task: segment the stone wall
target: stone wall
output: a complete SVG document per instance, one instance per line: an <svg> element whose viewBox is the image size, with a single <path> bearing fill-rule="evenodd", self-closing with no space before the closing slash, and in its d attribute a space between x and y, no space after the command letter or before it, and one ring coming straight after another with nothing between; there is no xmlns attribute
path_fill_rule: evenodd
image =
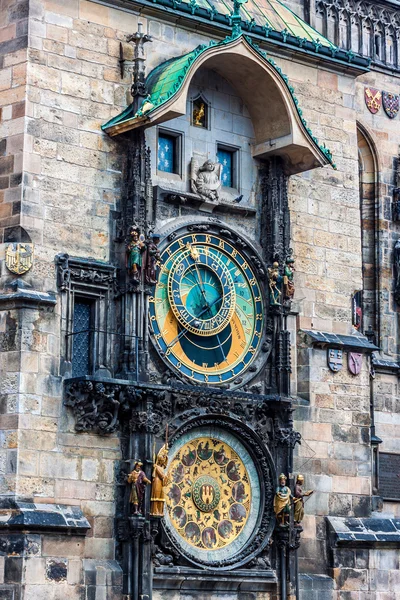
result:
<svg viewBox="0 0 400 600"><path fill-rule="evenodd" d="M4 228L8 228L19 225L19 219L21 200L21 187L23 168L24 127L25 123L26 103L27 46L28 38L28 3L24 0L17 2L13 0L4 0L1 5L0 16L0 243L4 238ZM6 240L8 235L12 235L11 231L7 229L6 234Z"/></svg>
<svg viewBox="0 0 400 600"><path fill-rule="evenodd" d="M9 535L10 550L13 555L0 557L0 597L4 600L13 600L20 597L18 590L22 590L24 600L61 600L66 598L73 600L107 598L114 600L120 599L122 594L122 573L121 568L115 560L96 560L84 558L84 542L82 538L73 536L49 536L32 534L28 536L20 535Z"/></svg>
<svg viewBox="0 0 400 600"><path fill-rule="evenodd" d="M1 124L8 143L0 142L0 184L5 186L0 195L0 213L5 227L19 223L35 242L35 265L24 280L40 291L56 291L54 256L59 252L108 260L111 237L110 212L119 208L123 156L119 144L101 132L100 126L129 103L129 74L121 81L118 61L120 40L128 57L126 35L137 30L137 15L84 0L31 0L29 18L29 62L25 89L24 4L2 4L0 36L6 34L4 67L0 74L0 99L4 103ZM7 573L19 572L31 586L31 597L62 597L71 586L85 585L81 561L114 559L113 529L115 468L120 457L118 438L76 433L71 415L62 404L60 367L60 303L55 308L15 311L12 307L4 313L1 329L6 351L2 356L1 403L3 495L15 493L38 503L62 503L81 507L93 528L77 550L73 542L53 538L43 543L41 554L25 558ZM396 354L397 320L391 298L391 250L397 230L388 228L387 208L393 179L393 157L397 155L398 121L390 122L383 113L373 118L363 103L364 84L392 90L396 80L372 72L356 84L350 76L276 57L295 90L306 119L314 134L332 150L338 169L325 168L291 178L292 241L296 259L296 304L298 311L297 328L351 333L351 294L362 286L361 243L356 126L358 117L371 130L379 150L383 205L381 217L382 257L382 342L385 351ZM328 559L324 515L363 516L370 511L369 367L365 358L361 375L352 377L345 366L335 375L326 366L326 351L306 349L303 336L299 339L299 393L307 399L297 403L294 423L304 438L294 467L306 474L306 486L316 491L307 504L300 564L308 573L326 574ZM210 37L150 17L140 19L154 39L146 48L149 70L166 59L183 54ZM377 432L384 440L382 448L399 449L393 406L394 381L377 380ZM60 560L62 577L56 587L48 585L52 559ZM324 589L316 584L314 597L322 600ZM2 283L13 278L2 266ZM363 576L355 592L364 592Z"/></svg>

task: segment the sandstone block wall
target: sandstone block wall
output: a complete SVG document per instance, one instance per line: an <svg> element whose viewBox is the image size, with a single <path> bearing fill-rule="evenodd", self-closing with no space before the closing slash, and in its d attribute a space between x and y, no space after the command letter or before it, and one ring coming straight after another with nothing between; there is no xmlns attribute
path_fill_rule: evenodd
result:
<svg viewBox="0 0 400 600"><path fill-rule="evenodd" d="M0 155L0 213L2 227L21 225L35 242L35 265L24 279L38 290L56 290L54 256L60 252L109 260L111 210L118 209L123 158L119 144L101 132L100 126L129 103L130 76L121 80L118 61L120 40L128 57L126 35L137 30L138 15L84 0L30 0L29 4L2 1L0 19L0 51L4 50L0 82L1 122ZM343 333L351 333L351 294L362 286L361 243L356 126L358 118L369 129L378 149L383 204L379 222L382 233L382 341L385 352L397 354L397 320L391 294L391 250L397 231L389 222L387 208L393 183L393 157L397 155L398 119L392 122L383 113L373 118L363 103L364 84L395 91L396 78L374 73L364 76L356 84L350 75L332 73L328 68L309 66L277 56L276 60L293 85L305 117L313 132L332 150L338 169L320 169L291 178L289 191L292 214L292 238L296 261L296 285L297 329L313 329ZM78 555L62 551L62 561L66 560L67 578L56 587L65 594L66 586L84 585L78 573L83 559L110 560L114 558L113 530L115 469L120 457L118 438L75 433L72 415L62 406L60 365L60 299L54 310L5 311L0 326L3 348L0 385L2 495L14 493L39 501L80 505L93 526ZM345 367L335 375L328 370L324 350L307 350L299 338L299 401L295 411L296 426L304 438L294 466L306 474L306 486L317 491L306 505L305 531L301 548L301 566L309 572L326 572L327 560L324 518L325 514L363 516L370 510L369 366L364 358L362 374L354 379ZM166 59L183 54L210 37L152 17L139 18L154 39L146 46L148 71ZM382 449L399 450L396 415L397 383L389 376L376 380L376 431L384 440ZM30 580L32 586L46 586L47 561L56 557L54 551L36 556L38 569L24 563L27 575L37 572L38 582ZM364 592L363 583L349 591L358 600ZM4 284L12 279L2 263L1 280ZM388 574L389 586L395 569L382 567ZM32 598L45 590L32 588ZM316 594L325 592L316 586Z"/></svg>
<svg viewBox="0 0 400 600"><path fill-rule="evenodd" d="M28 3L24 1L5 0L1 3L0 18L0 243L4 238L3 228L10 228L19 224L19 218L21 198L21 187L23 167L24 132L26 108L26 84L27 62L28 32Z"/></svg>

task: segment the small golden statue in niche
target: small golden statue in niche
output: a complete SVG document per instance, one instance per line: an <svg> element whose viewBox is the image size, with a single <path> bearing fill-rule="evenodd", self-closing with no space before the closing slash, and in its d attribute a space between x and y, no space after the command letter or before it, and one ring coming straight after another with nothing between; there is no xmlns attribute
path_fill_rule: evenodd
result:
<svg viewBox="0 0 400 600"><path fill-rule="evenodd" d="M274 501L274 511L279 525L284 526L289 524L291 507L292 501L292 496L290 488L286 484L287 478L283 473L279 475L279 484L276 490Z"/></svg>
<svg viewBox="0 0 400 600"><path fill-rule="evenodd" d="M169 483L169 477L165 474L164 469L166 468L168 461L168 445L166 442L159 451L153 467L151 493L151 501L150 514L153 516L163 516L164 512L164 506L165 500L164 489Z"/></svg>
<svg viewBox="0 0 400 600"><path fill-rule="evenodd" d="M201 97L193 101L192 110L192 124L197 127L207 128L208 106Z"/></svg>

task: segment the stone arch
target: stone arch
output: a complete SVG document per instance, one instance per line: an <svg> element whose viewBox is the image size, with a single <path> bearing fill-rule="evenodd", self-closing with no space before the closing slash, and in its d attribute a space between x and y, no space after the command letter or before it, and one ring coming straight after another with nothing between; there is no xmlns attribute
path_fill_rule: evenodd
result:
<svg viewBox="0 0 400 600"><path fill-rule="evenodd" d="M351 48L353 52L361 53L362 49L361 45L362 39L361 30L362 32L362 24L359 15L355 14L351 18Z"/></svg>
<svg viewBox="0 0 400 600"><path fill-rule="evenodd" d="M386 35L386 44L385 42L386 50L386 63L391 66L396 66L398 62L397 47L397 41L396 32L393 26L391 25L387 28Z"/></svg>
<svg viewBox="0 0 400 600"><path fill-rule="evenodd" d="M336 45L339 45L339 23L340 17L339 12L336 6L330 6L327 12L327 23L326 30L327 38Z"/></svg>
<svg viewBox="0 0 400 600"><path fill-rule="evenodd" d="M342 10L339 14L339 18L338 31L339 35L338 44L340 48L346 49L350 49L351 29L351 24L349 15L346 10Z"/></svg>

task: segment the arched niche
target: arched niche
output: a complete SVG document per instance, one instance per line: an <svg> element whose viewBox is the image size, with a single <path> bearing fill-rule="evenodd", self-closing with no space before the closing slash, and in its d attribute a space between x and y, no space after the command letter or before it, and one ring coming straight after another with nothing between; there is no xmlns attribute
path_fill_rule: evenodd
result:
<svg viewBox="0 0 400 600"><path fill-rule="evenodd" d="M139 127L150 127L170 120L186 114L190 85L194 75L200 67L205 67L218 73L231 84L246 105L250 115L254 129L255 141L252 147L253 158L266 158L273 155L277 155L283 158L288 174L297 173L328 164L330 160L307 128L296 105L293 93L279 69L267 59L250 43L242 36L230 41L208 46L206 50L199 52L187 68L175 91L165 100L157 104L146 113L125 120L117 125L106 126L104 130L112 136ZM161 74L166 80L168 68L175 66L172 60L166 63L155 69L148 77L150 93L152 84L156 89ZM152 96L153 103L158 101Z"/></svg>
<svg viewBox="0 0 400 600"><path fill-rule="evenodd" d="M357 131L359 170L360 213L361 227L362 257L363 287L363 329L368 330L369 326L379 336L379 290L380 286L379 275L379 232L377 224L378 162L373 142L368 132L362 125L358 124Z"/></svg>

